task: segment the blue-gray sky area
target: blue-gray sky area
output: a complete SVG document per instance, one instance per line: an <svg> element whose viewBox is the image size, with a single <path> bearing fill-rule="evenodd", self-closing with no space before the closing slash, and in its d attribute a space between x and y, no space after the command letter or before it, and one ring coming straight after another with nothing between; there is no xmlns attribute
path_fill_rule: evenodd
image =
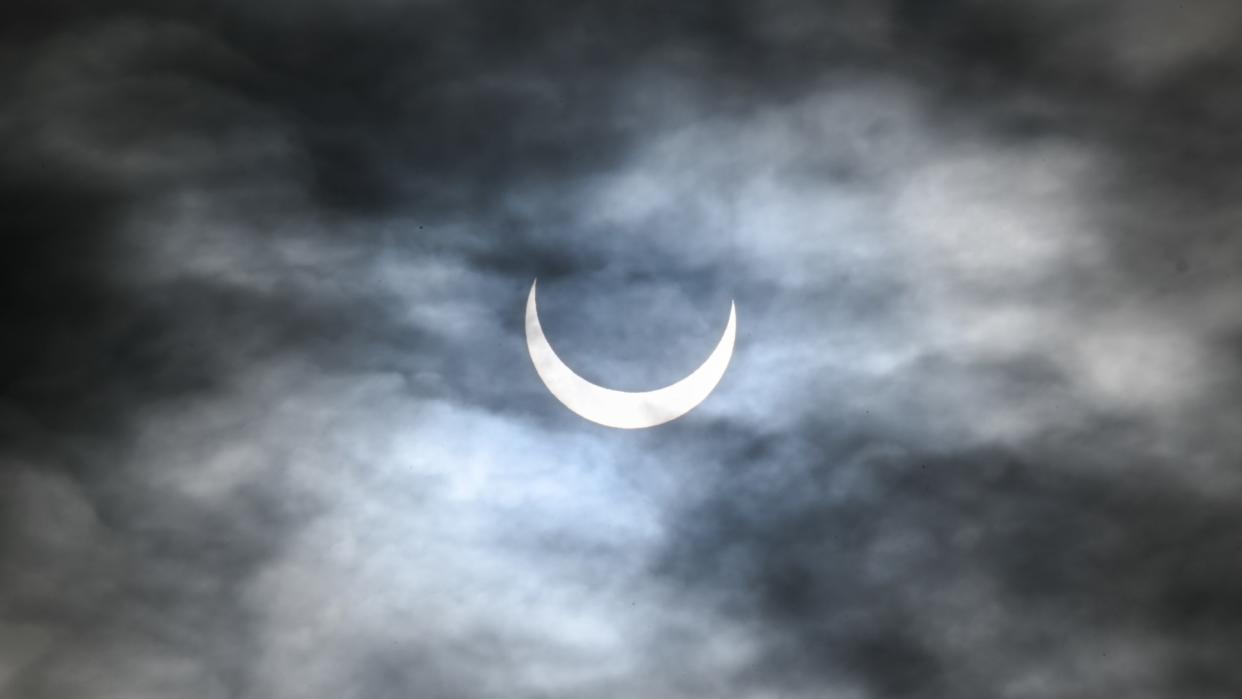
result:
<svg viewBox="0 0 1242 699"><path fill-rule="evenodd" d="M1242 5L1230 0L883 0L576 3L487 0L6 1L0 12L0 696L6 699L702 699L1060 699L1234 699L1242 693L1242 129ZM543 328L563 360L589 380L624 391L658 388L691 372L715 345L736 302L737 351L717 391L686 417L650 430L609 430L570 413L544 389L526 353L522 309L537 277Z"/></svg>

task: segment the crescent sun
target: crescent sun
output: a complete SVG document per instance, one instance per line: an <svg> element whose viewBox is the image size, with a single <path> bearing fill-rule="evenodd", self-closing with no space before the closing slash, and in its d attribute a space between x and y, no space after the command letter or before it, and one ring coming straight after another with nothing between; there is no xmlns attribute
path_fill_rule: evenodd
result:
<svg viewBox="0 0 1242 699"><path fill-rule="evenodd" d="M586 419L605 426L623 429L636 429L656 426L683 416L706 399L722 378L731 360L736 338L736 305L731 303L729 318L721 339L707 359L692 373L675 383L656 390L641 392L619 391L598 386L579 376L560 359L547 340L538 317L536 294L537 279L530 290L526 307L525 328L528 350L537 373L552 395L573 412Z"/></svg>

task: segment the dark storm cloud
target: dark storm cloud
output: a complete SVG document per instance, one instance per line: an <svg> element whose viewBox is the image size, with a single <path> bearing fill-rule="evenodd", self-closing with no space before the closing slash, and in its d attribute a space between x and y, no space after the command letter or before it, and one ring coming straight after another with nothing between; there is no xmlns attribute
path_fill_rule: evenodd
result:
<svg viewBox="0 0 1242 699"><path fill-rule="evenodd" d="M0 549L0 693L13 696L824 696L1235 696L1242 682L1226 657L1238 643L1237 496L1237 220L1239 10L1212 0L1172 9L1161 2L746 2L630 5L357 2L7 4L0 26L0 231L3 532ZM578 422L550 400L526 367L519 314L530 280L538 275L548 335L585 376L625 389L668 383L692 368L719 331L715 311L739 300L740 349L724 385L693 417L648 434L620 434Z"/></svg>
<svg viewBox="0 0 1242 699"><path fill-rule="evenodd" d="M877 448L874 439L825 437L795 449L785 446L757 464L751 453L731 466L719 489L686 515L682 537L661 570L701 589L718 613L750 623L771 642L751 674L737 681L804 689L849 674L881 696L984 696L1026 682L1021 695L1052 696L1132 690L1151 696L1229 696L1242 680L1223 660L1239 641L1237 627L1228 622L1242 602L1231 582L1240 574L1227 551L1237 546L1236 500L1189 492L1154 475L1164 467L1123 443L1134 426L1111 429L1092 423L1092 430L1060 439L1092 441L1093 454L1068 453L1045 444L1023 445L1019 453L993 449L944 455L896 445ZM1128 459L1136 476L1125 480L1080 472L1083 459Z"/></svg>

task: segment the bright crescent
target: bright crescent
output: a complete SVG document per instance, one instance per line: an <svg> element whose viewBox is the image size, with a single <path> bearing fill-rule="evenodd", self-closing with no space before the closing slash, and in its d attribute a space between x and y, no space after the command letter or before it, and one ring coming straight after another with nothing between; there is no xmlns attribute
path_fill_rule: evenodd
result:
<svg viewBox="0 0 1242 699"><path fill-rule="evenodd" d="M571 411L590 421L613 428L634 429L651 427L668 422L684 415L704 401L721 380L730 362L735 343L736 327L735 304L731 304L728 322L722 337L708 358L693 373L667 387L645 392L630 392L614 390L595 385L576 374L554 352L543 331L538 315L536 297L537 280L532 284L526 307L525 327L528 350L537 373L550 392Z"/></svg>

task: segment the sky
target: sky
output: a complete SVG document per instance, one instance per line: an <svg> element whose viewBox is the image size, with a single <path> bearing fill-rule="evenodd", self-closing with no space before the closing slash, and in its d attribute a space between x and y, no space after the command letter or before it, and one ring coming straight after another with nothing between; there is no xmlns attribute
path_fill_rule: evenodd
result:
<svg viewBox="0 0 1242 699"><path fill-rule="evenodd" d="M1234 698L1242 693L1242 301L1242 6L1232 0L725 0L709 3L458 0L8 0L0 10L0 690L3 699L424 699L867 699ZM524 343L523 304L537 277L542 325L558 354L582 377L617 390L650 390L688 375L714 347L736 303L737 350L717 390L688 416L649 430L616 430L589 423L558 404L536 376Z"/></svg>

